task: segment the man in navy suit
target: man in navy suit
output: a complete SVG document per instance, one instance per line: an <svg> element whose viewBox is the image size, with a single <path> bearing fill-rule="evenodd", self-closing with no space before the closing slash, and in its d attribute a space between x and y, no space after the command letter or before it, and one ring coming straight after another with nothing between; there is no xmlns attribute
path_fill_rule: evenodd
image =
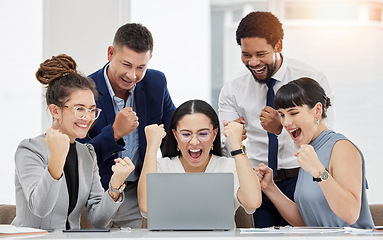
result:
<svg viewBox="0 0 383 240"><path fill-rule="evenodd" d="M93 145L97 154L97 159L103 188L118 191L124 191L125 199L109 227L125 227L140 228L142 219L139 211L137 199L137 185L146 149L146 140L144 130L145 126L152 124L163 124L167 130L171 115L176 110L168 91L165 75L161 72L147 68L153 49L153 40L150 31L140 24L131 23L121 26L116 32L112 46L108 46L108 63L102 68L89 76L96 84L99 94L96 104L102 111L97 121L88 133L88 137L80 140L82 142L88 142ZM110 186L109 182L112 175L112 165L117 157L123 158L129 157L135 165L135 169L129 176L123 186Z"/></svg>

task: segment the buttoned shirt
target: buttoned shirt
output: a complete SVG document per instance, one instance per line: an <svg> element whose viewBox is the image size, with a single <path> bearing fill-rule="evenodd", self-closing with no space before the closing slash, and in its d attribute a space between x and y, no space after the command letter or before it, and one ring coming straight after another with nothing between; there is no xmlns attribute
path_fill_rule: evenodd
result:
<svg viewBox="0 0 383 240"><path fill-rule="evenodd" d="M245 120L245 126L247 137L246 144L248 156L253 167L257 167L261 162L267 165L268 159L268 139L267 132L261 125L259 118L262 110L266 105L267 84L257 83L248 69L244 69L235 76L233 80L224 83L220 93L218 107L221 129L223 130L222 120L231 121L243 116ZM331 99L332 105L328 109L326 121L327 125L330 129L334 128L335 117L334 110L334 99L332 89L325 75L321 72L302 62L292 59L283 57L281 66L276 73L271 77L277 80L273 88L275 93L282 86L289 82L302 77L309 77L317 81L324 89L327 96ZM298 149L289 135L289 134L284 128L279 136L278 134L278 169L289 169L299 167L296 157L294 155ZM224 151L227 156L231 150L222 134L222 140L224 144Z"/></svg>
<svg viewBox="0 0 383 240"><path fill-rule="evenodd" d="M138 127L132 132L122 138L125 144L125 150L118 153L118 157L122 158L129 157L132 161L136 167L139 160L140 162L139 149L139 142ZM134 99L134 95L135 85L129 90L129 96L126 102L122 99L116 96L113 90L108 77L107 73L108 65L104 71L104 76L108 90L112 100L115 114L116 114L124 108L127 107L131 107L136 112L136 108ZM127 181L136 181L139 176L135 174L134 170L127 179Z"/></svg>

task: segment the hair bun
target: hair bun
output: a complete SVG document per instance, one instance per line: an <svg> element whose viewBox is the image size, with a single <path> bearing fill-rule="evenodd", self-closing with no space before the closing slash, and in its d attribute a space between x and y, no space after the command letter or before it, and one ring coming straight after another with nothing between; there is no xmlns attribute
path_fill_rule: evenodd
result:
<svg viewBox="0 0 383 240"><path fill-rule="evenodd" d="M331 106L331 102L330 98L326 96L325 99L325 104L324 108L327 109Z"/></svg>
<svg viewBox="0 0 383 240"><path fill-rule="evenodd" d="M54 80L65 76L71 73L77 73L76 69L77 65L73 58L69 56L64 54L59 54L61 55L54 56L50 59L45 60L43 63L41 63L39 68L36 73L36 77L39 82L45 85L47 85Z"/></svg>

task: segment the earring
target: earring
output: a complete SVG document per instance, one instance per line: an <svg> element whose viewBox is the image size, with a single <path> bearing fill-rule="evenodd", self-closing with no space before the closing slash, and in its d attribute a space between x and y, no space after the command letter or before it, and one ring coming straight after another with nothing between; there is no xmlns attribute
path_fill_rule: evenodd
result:
<svg viewBox="0 0 383 240"><path fill-rule="evenodd" d="M57 121L58 120L54 119L53 124L56 125L57 125Z"/></svg>
<svg viewBox="0 0 383 240"><path fill-rule="evenodd" d="M320 119L316 120L316 124L319 125L319 120Z"/></svg>
<svg viewBox="0 0 383 240"><path fill-rule="evenodd" d="M213 151L214 145L211 146L211 151Z"/></svg>
<svg viewBox="0 0 383 240"><path fill-rule="evenodd" d="M178 145L177 146L177 151L180 152L180 149Z"/></svg>

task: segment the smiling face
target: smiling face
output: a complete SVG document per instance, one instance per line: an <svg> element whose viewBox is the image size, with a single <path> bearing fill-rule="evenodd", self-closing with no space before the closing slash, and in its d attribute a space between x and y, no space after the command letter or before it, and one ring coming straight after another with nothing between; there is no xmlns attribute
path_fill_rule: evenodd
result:
<svg viewBox="0 0 383 240"><path fill-rule="evenodd" d="M282 61L280 57L280 53L282 49L282 41L279 41L274 48L269 44L268 44L266 39L257 37L252 37L248 38L241 38L241 50L242 52L241 57L242 61L251 72L257 82L266 83L271 77L280 67Z"/></svg>
<svg viewBox="0 0 383 240"><path fill-rule="evenodd" d="M87 113L82 119L78 119L75 115L75 110L71 107L84 107L90 109L96 108L94 96L91 90L77 90L70 94L68 99L64 105L69 107L59 107L55 105L50 107L51 112L53 117L58 120L57 125L53 125L52 128L57 129L62 133L68 135L72 144L76 138L82 138L86 137L88 131L94 121L90 118L90 113Z"/></svg>
<svg viewBox="0 0 383 240"><path fill-rule="evenodd" d="M148 63L151 57L151 51L149 50L145 52L139 53L125 46L119 47L114 47L110 46L108 49L108 59L110 63L107 72L108 77L110 81L112 87L116 96L124 99L127 92L129 90L137 83L143 79L145 75Z"/></svg>
<svg viewBox="0 0 383 240"><path fill-rule="evenodd" d="M278 113L280 114L281 122L282 126L288 131L295 144L299 147L304 144L308 144L318 137L324 129L325 125L321 121L321 112L322 105L321 103L317 103L314 108L310 109L307 105L293 107L285 109L278 109ZM316 124L318 119L320 124Z"/></svg>
<svg viewBox="0 0 383 240"><path fill-rule="evenodd" d="M186 172L203 172L209 162L211 156L210 151L212 147L217 134L218 129L213 129L213 126L210 120L206 115L199 113L185 115L178 121L177 130L173 130L173 133L177 141L181 154L180 160ZM190 141L183 141L180 134L184 134L187 136L191 137ZM208 139L206 136L207 132L209 132L210 136ZM203 141L199 140L202 139Z"/></svg>

